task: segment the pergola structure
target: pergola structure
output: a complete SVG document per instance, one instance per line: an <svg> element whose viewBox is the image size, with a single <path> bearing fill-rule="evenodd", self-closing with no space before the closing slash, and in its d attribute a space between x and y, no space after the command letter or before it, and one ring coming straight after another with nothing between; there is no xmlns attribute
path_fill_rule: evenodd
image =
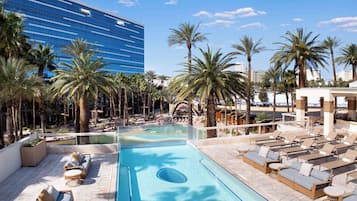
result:
<svg viewBox="0 0 357 201"><path fill-rule="evenodd" d="M323 134L326 135L333 131L334 125L335 97L346 97L348 101L348 119L355 121L357 120L356 111L357 85L357 82L351 83L349 88L302 88L296 90L296 121L302 121L304 120L307 103L306 101L310 98L316 98L320 97L321 102L323 103L321 107L323 114L324 119Z"/></svg>

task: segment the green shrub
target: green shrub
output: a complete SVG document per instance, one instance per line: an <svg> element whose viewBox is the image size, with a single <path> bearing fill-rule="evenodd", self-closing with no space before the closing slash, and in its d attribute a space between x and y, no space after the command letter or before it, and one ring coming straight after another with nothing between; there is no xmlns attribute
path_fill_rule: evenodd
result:
<svg viewBox="0 0 357 201"><path fill-rule="evenodd" d="M34 139L32 140L31 140L23 144L24 147L33 147L38 144L38 143L42 141L42 139Z"/></svg>

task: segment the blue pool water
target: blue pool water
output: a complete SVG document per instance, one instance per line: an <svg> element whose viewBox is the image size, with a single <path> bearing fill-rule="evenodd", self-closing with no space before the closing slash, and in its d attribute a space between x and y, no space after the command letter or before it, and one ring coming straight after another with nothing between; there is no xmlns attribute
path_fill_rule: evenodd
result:
<svg viewBox="0 0 357 201"><path fill-rule="evenodd" d="M168 125L164 126L150 126L126 129L125 128L119 129L119 137L120 135L119 141L122 146L130 145L145 144L155 143L159 142L186 141L188 137L189 130L187 126L179 125Z"/></svg>
<svg viewBox="0 0 357 201"><path fill-rule="evenodd" d="M120 201L198 201L235 201L242 200L253 201L255 200L260 201L265 199L236 178L231 175L215 163L202 154L189 144L183 144L179 145L154 147L134 148L122 148L120 152L118 185L117 200Z"/></svg>

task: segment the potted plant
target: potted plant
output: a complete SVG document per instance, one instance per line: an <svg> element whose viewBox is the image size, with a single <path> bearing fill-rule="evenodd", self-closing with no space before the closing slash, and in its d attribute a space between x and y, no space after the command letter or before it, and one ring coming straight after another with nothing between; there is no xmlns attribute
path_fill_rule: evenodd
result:
<svg viewBox="0 0 357 201"><path fill-rule="evenodd" d="M21 148L21 152L22 166L36 166L47 154L46 140L37 138L26 142L25 142Z"/></svg>

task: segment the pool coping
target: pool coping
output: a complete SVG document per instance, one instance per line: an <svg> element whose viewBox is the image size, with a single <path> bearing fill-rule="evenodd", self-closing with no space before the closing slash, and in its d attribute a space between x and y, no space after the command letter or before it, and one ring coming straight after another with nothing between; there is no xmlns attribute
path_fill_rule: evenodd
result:
<svg viewBox="0 0 357 201"><path fill-rule="evenodd" d="M193 149L194 148L206 157L215 163L223 169L229 174L233 177L239 180L245 185L253 191L259 195L264 199L267 201L270 200L266 197L270 197L264 194L266 193L261 193L255 190L253 186L250 182L243 178L238 175L233 174L231 170L230 169L225 167L217 161L215 160L211 157L205 153L203 152L197 147L193 144L189 142L188 143L192 145ZM222 183L224 184L223 181Z"/></svg>

